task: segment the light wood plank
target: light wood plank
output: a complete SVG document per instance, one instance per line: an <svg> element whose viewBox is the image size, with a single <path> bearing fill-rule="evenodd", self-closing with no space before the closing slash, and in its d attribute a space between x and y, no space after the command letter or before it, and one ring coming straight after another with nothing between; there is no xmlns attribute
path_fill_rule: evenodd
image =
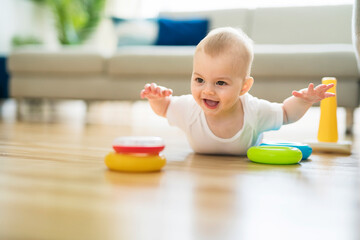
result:
<svg viewBox="0 0 360 240"><path fill-rule="evenodd" d="M87 111L81 103L72 101L63 103L46 113L28 111L22 121L16 121L11 111L11 107L7 108L0 123L0 239L91 239L197 239L300 239L359 240L360 213L359 128L359 110L356 113L352 155L315 154L308 160L296 165L277 166L252 163L245 157L196 155L192 152L183 134L178 130L167 125L166 121L152 114L145 102L128 103L96 103ZM111 149L113 138L125 135L153 135L163 137L166 143L165 155L169 161L161 172L142 174L134 174L109 171L104 164L104 157ZM279 131L266 134L267 139L300 140L309 137L316 137L316 127L308 127L318 113L315 107L305 118L294 126L287 126Z"/></svg>

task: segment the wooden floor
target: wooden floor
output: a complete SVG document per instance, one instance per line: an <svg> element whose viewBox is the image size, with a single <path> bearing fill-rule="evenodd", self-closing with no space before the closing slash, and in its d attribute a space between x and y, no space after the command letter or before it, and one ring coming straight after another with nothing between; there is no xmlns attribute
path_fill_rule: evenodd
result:
<svg viewBox="0 0 360 240"><path fill-rule="evenodd" d="M314 154L308 160L291 166L277 166L252 163L245 157L213 156L197 155L192 152L182 132L168 125L166 121L154 115L145 102L98 102L87 106L83 101L70 101L24 104L17 110L16 102L9 100L1 104L0 139L0 239L9 240L97 239L196 240L229 239L254 240L261 239L312 240L360 240L360 171L359 160L360 138L360 110L356 111L354 137L349 139L344 136L345 121L343 108L338 110L339 132L340 138L354 141L352 155ZM142 174L133 174L109 171L104 164L104 156L111 151L111 144L114 138L128 135L162 136L167 144L164 152L168 162L161 172ZM301 121L265 135L266 140L301 141L316 138L319 108L312 108Z"/></svg>

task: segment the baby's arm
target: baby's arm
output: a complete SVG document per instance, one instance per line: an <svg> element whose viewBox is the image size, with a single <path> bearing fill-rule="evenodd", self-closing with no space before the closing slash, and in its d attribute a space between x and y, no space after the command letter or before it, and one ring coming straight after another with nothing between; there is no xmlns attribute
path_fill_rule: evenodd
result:
<svg viewBox="0 0 360 240"><path fill-rule="evenodd" d="M172 91L172 90L161 86L157 86L154 82L150 84L146 84L144 88L141 92L140 94L141 98L147 98L153 111L158 115L164 117L166 117L166 113L170 102Z"/></svg>
<svg viewBox="0 0 360 240"><path fill-rule="evenodd" d="M300 119L313 104L322 100L326 98L335 96L335 93L325 92L334 86L334 84L320 84L314 88L314 84L310 83L308 87L299 91L293 91L292 94L294 95L284 100L283 105L284 118L283 119L284 124L288 124L296 121Z"/></svg>

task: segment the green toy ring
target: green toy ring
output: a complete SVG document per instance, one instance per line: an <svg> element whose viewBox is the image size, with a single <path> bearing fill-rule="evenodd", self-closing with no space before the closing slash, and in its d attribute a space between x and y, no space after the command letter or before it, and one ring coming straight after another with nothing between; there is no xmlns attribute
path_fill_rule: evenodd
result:
<svg viewBox="0 0 360 240"><path fill-rule="evenodd" d="M272 164L295 164L301 161L302 157L302 152L297 148L293 147L271 146L256 146L248 149L247 154L248 158L252 161L257 163Z"/></svg>

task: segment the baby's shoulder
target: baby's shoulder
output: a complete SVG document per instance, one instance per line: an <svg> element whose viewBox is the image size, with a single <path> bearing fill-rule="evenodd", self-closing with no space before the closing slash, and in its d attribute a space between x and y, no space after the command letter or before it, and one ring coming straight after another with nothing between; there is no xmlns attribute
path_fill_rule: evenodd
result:
<svg viewBox="0 0 360 240"><path fill-rule="evenodd" d="M256 109L257 109L257 107L260 103L260 99L251 95L248 92L240 97L242 104L244 108L244 111L248 110L252 111Z"/></svg>
<svg viewBox="0 0 360 240"><path fill-rule="evenodd" d="M201 110L200 105L199 107L192 95L188 94L189 95L173 96L171 99L171 101L169 106L172 110L182 114L182 116L187 118L188 121L198 114L200 114Z"/></svg>
<svg viewBox="0 0 360 240"><path fill-rule="evenodd" d="M243 105L246 109L252 110L252 111L259 108L260 107L264 105L271 104L269 101L255 97L248 93L246 93L240 97Z"/></svg>
<svg viewBox="0 0 360 240"><path fill-rule="evenodd" d="M190 107L194 105L196 105L196 103L192 95L188 94L189 95L173 96L171 98L170 106L174 108L183 109L187 109Z"/></svg>
<svg viewBox="0 0 360 240"><path fill-rule="evenodd" d="M187 131L188 128L194 123L196 119L200 114L196 114L200 112L199 107L196 102L192 96L193 95L184 95L182 96L175 96L171 97L171 100L167 110L167 118L170 124L173 125L180 127L182 130Z"/></svg>

